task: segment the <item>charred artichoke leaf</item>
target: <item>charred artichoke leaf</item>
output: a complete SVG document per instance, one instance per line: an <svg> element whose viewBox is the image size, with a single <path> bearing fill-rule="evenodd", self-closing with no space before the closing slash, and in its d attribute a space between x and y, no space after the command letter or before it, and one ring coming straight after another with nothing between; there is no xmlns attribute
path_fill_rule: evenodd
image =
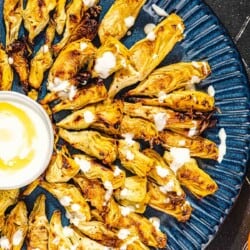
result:
<svg viewBox="0 0 250 250"><path fill-rule="evenodd" d="M121 122L123 115L123 102L120 100L111 100L107 99L107 100L93 105L89 105L84 108L74 112L57 123L57 126L61 127L65 129L75 130L79 130L91 127L109 134L115 135L119 133L119 126Z"/></svg>
<svg viewBox="0 0 250 250"><path fill-rule="evenodd" d="M75 148L80 150L91 156L95 157L100 160L105 164L111 164L116 159L117 153L117 149L116 140L112 138L101 135L99 132L95 131L90 131L86 130L86 131L73 132L65 130L60 128L59 131L59 136L70 144Z"/></svg>
<svg viewBox="0 0 250 250"><path fill-rule="evenodd" d="M154 165L154 161L145 155L140 151L140 145L139 143L135 141L119 140L118 145L118 150L119 158L121 162L122 166L123 166L130 171L141 177L145 177L153 166Z"/></svg>
<svg viewBox="0 0 250 250"><path fill-rule="evenodd" d="M73 155L74 160L81 170L81 171L86 178L91 179L100 179L106 189L110 189L111 191L120 187L124 184L125 178L125 172L121 170L117 167L118 168L113 171L110 169L104 166L98 162L93 158L83 154L77 154Z"/></svg>
<svg viewBox="0 0 250 250"><path fill-rule="evenodd" d="M147 120L140 118L128 117L130 116L125 115L122 120L121 122L120 129L120 133L121 135L132 134L135 139L142 139L146 141L151 141L157 138L158 136L158 132L155 125L151 122Z"/></svg>
<svg viewBox="0 0 250 250"><path fill-rule="evenodd" d="M119 189L118 189L114 192L114 196L117 201L122 205L124 206L128 206L134 208L134 211L139 213L143 213L145 210L148 202L147 189L147 179L144 177L135 176L131 176L126 178L125 179L124 185Z"/></svg>
<svg viewBox="0 0 250 250"><path fill-rule="evenodd" d="M49 242L48 249L52 250L63 249L88 249L103 250L107 249L107 247L100 244L79 233L77 229L75 227L71 226L62 226L61 221L61 212L57 210L53 212L50 223L49 240Z"/></svg>
<svg viewBox="0 0 250 250"><path fill-rule="evenodd" d="M56 0L44 0L40 1L34 0L28 0L26 6L27 7L23 10L23 14L24 26L29 33L28 38L29 36L29 41L32 42L36 36L42 32L48 23L50 18L50 13L56 6Z"/></svg>
<svg viewBox="0 0 250 250"><path fill-rule="evenodd" d="M129 96L140 96L157 97L163 93L167 94L175 90L183 88L192 88L193 85L200 83L200 81L206 78L211 72L210 67L208 63L204 61L205 62L182 62L162 67L155 70L143 81L137 86L126 94Z"/></svg>
<svg viewBox="0 0 250 250"><path fill-rule="evenodd" d="M148 205L153 208L162 212L170 215L174 217L179 221L185 222L189 219L191 215L192 209L188 201L183 202L183 198L181 195L180 197L174 193L166 192L161 192L163 191L160 186L154 183L150 182L148 182L148 189L149 201Z"/></svg>
<svg viewBox="0 0 250 250"><path fill-rule="evenodd" d="M218 187L216 183L204 170L200 168L197 162L194 158L190 158L190 160L186 162L176 170L176 176L179 181L181 185L185 186L188 190L198 198L202 198L213 194L217 191ZM173 158L169 151L165 151L163 156L165 161L169 164L171 165L173 162Z"/></svg>
<svg viewBox="0 0 250 250"><path fill-rule="evenodd" d="M88 62L92 60L95 54L96 48L92 44L92 43L85 39L81 39L71 43L66 46L61 52L55 60L49 72L48 78L47 89L52 92L46 95L42 103L47 103L52 101L61 96L65 98L73 99L76 91L76 87L74 85L74 80L72 84L70 79L74 79L79 72Z"/></svg>
<svg viewBox="0 0 250 250"><path fill-rule="evenodd" d="M162 248L166 247L167 235L160 231L159 225L155 226L152 219L151 220L139 214L132 212L127 215L128 216L123 216L120 218L119 225L120 228L129 228L136 231L138 236L139 236L140 241L146 245L154 247Z"/></svg>
<svg viewBox="0 0 250 250"><path fill-rule="evenodd" d="M107 227L103 222L97 221L87 221L89 222L81 223L81 224L78 228L82 233L86 235L90 238L97 241L99 243L106 246L113 247L118 247L121 245L122 241L123 240L119 239L117 234L109 229Z"/></svg>
<svg viewBox="0 0 250 250"><path fill-rule="evenodd" d="M169 131L165 130L165 131L159 133L159 139L161 144L164 148L169 150L178 148L184 149L185 152L189 150L188 154L191 156L208 159L218 160L219 151L218 148L216 144L210 140L199 136L191 138ZM176 161L178 157L176 156ZM173 165L175 165L175 160Z"/></svg>
<svg viewBox="0 0 250 250"><path fill-rule="evenodd" d="M73 0L69 2L69 3L66 7L66 18L65 27L63 35L63 37L60 41L60 42L54 45L53 48L55 54L58 54L63 48L67 43L73 31L80 22L84 14L85 9L84 8L84 4L82 0ZM64 17L65 19L64 13L59 13L58 11L62 9L62 6L61 6L60 7L61 8L57 10L58 19L55 20L58 21L58 27L60 32L62 28L62 24L64 21ZM60 5L61 5L65 4L61 1ZM61 22L59 25L59 19L61 19L60 22ZM58 4L58 9L59 7L59 3Z"/></svg>
<svg viewBox="0 0 250 250"><path fill-rule="evenodd" d="M185 194L180 185L180 184L175 175L175 173L166 163L164 159L155 150L151 149L147 149L143 150L143 153L149 157L153 159L154 159L155 163L154 167L149 171L148 177L160 186L162 186L162 189L171 192L175 192L179 197L183 197L183 201L185 198ZM169 186L169 191L168 189Z"/></svg>
<svg viewBox="0 0 250 250"><path fill-rule="evenodd" d="M4 238L8 239L8 241L10 245L12 250L17 250L21 249L24 242L24 240L26 236L28 228L28 224L27 209L25 204L23 201L19 201L15 206L10 212L7 217L6 221L1 234L1 237Z"/></svg>
<svg viewBox="0 0 250 250"><path fill-rule="evenodd" d="M62 101L55 105L52 109L53 113L60 112L58 111L65 110L75 110L80 109L84 107L89 104L96 103L105 100L107 96L107 91L105 86L102 80L96 80L99 82L94 82L84 87L79 88L73 91L73 97L70 97L72 92L71 93L71 89L69 93L69 98L62 98Z"/></svg>
<svg viewBox="0 0 250 250"><path fill-rule="evenodd" d="M180 91L175 91L169 94L165 94L164 92L160 93L159 97L157 98L134 98L135 101L140 102L145 105L158 106L167 107L177 111L191 111L196 110L194 111L209 112L215 110L215 102L214 97L208 95L207 93L199 91L193 90L178 90Z"/></svg>
<svg viewBox="0 0 250 250"><path fill-rule="evenodd" d="M72 32L72 33L69 38L68 43L84 38L88 39L91 41L95 38L97 33L99 22L99 17L102 9L101 6L94 6L90 8L85 12L83 17L79 23Z"/></svg>
<svg viewBox="0 0 250 250"><path fill-rule="evenodd" d="M111 7L105 15L101 22L98 30L98 34L101 41L103 44L107 39L109 37L113 37L119 40L126 34L129 29L133 26L136 19L142 7L146 1L144 0L118 0L113 3Z"/></svg>
<svg viewBox="0 0 250 250"><path fill-rule="evenodd" d="M78 173L73 179L74 183L76 183L80 188L84 198L86 199L86 201L90 202L91 206L98 209L99 212L103 210L103 207L106 202L105 201L105 195L106 191L103 186L103 185L100 180L96 179L87 179L83 173Z"/></svg>
<svg viewBox="0 0 250 250"><path fill-rule="evenodd" d="M129 51L130 55L131 66L134 70L122 69L116 73L109 89L109 95L112 99L121 89L125 88L145 79L159 64L173 48L175 44L183 39L184 26L183 21L179 16L175 14L171 14L156 26L153 31L148 34L147 37L137 42L131 47Z"/></svg>
<svg viewBox="0 0 250 250"><path fill-rule="evenodd" d="M63 146L60 150L58 149L55 151L53 155L50 163L46 171L45 177L48 182L66 182L70 180L72 178L78 173L80 168L79 167L71 157L68 152L66 146Z"/></svg>
<svg viewBox="0 0 250 250"><path fill-rule="evenodd" d="M27 249L34 249L38 248L43 250L47 249L48 244L49 232L49 224L48 220L46 216L46 208L45 203L46 197L44 194L40 194L42 195L39 195L35 202L34 206L29 217L28 223L27 242Z"/></svg>
<svg viewBox="0 0 250 250"><path fill-rule="evenodd" d="M94 77L100 77L104 79L108 78L111 75L115 72L122 68L126 68L129 63L129 51L120 41L113 37L108 37L101 47L97 50L95 62L92 73Z"/></svg>
<svg viewBox="0 0 250 250"><path fill-rule="evenodd" d="M7 208L16 203L20 192L19 193L19 189L13 189L11 190L0 190L0 216L3 216Z"/></svg>
<svg viewBox="0 0 250 250"><path fill-rule="evenodd" d="M82 223L91 219L90 210L88 203L86 201L79 190L75 185L66 183L49 183L44 181L40 183L40 186L45 189L58 199L58 200L65 209L66 211L67 216L71 223L75 225L77 227Z"/></svg>
<svg viewBox="0 0 250 250"><path fill-rule="evenodd" d="M45 41L46 39L44 46L43 44L32 59L31 58L30 66L29 83L31 87L37 90L41 87L42 82L44 78L44 73L52 66L53 62L53 53L51 48L51 44L53 41L55 33L55 26L53 22L50 22L48 27L46 31L46 36Z"/></svg>
<svg viewBox="0 0 250 250"><path fill-rule="evenodd" d="M16 40L18 37L19 30L22 22L23 1L24 0L5 0L4 3L3 8L3 12L4 20L6 31L6 46L7 46Z"/></svg>
<svg viewBox="0 0 250 250"><path fill-rule="evenodd" d="M194 112L188 113L180 112L169 109L162 107L142 105L142 103L134 103L124 102L124 113L132 117L137 117L145 119L150 121L154 123L158 131L161 131L165 129L171 129L169 130L178 129L187 129L188 133L191 134L191 132L199 133L203 131L209 124L210 113L206 114L199 112Z"/></svg>
<svg viewBox="0 0 250 250"><path fill-rule="evenodd" d="M53 17L54 22L55 20L56 26L56 31L60 36L63 33L66 21L66 4L67 0L57 0L55 10Z"/></svg>
<svg viewBox="0 0 250 250"><path fill-rule="evenodd" d="M30 46L26 40L24 39L20 39L16 40L7 46L7 51L9 58L11 62L11 66L14 68L18 75L23 88L24 92L27 93L29 89L29 73L30 71L29 66L30 68L28 57L31 51Z"/></svg>
<svg viewBox="0 0 250 250"><path fill-rule="evenodd" d="M11 90L13 79L13 72L11 67L9 63L9 59L7 54L4 49L2 45L0 45L0 90Z"/></svg>

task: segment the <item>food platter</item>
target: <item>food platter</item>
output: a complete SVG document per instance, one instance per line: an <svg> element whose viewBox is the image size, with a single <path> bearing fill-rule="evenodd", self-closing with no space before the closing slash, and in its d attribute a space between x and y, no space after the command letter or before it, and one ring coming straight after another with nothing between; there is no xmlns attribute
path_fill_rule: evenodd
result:
<svg viewBox="0 0 250 250"><path fill-rule="evenodd" d="M217 120L216 126L207 130L205 136L220 145L219 130L223 128L227 134L226 145L226 154L221 163L209 160L199 160L199 164L217 183L219 187L218 191L213 195L200 200L191 195L187 191L187 199L194 209L190 219L184 223L178 222L172 217L148 207L145 214L148 217L159 217L161 222L161 230L167 234L168 238L167 249L177 250L192 249L204 249L213 238L229 212L237 198L246 172L246 166L249 154L249 86L245 71L239 54L235 46L218 19L207 5L200 0L171 0L159 1L149 0L143 7L134 25L122 41L128 48L145 36L144 28L147 23L157 23L163 19L152 9L152 4L156 4L162 8L168 13L175 13L181 16L184 21L185 27L184 38L163 61L162 66L179 62L204 60L209 62L213 73L200 84L200 88L206 91L212 85L215 92L215 104L218 109L214 116ZM46 204L48 219L52 216L53 210L60 210L64 213L62 206L53 196L41 188L37 188L33 193L24 199L30 212L37 196L42 193L46 194L47 199ZM101 19L114 1L101 0L100 2L103 9L101 15ZM5 32L2 22L0 25L1 43L4 39ZM21 91L19 84L14 84L13 90ZM65 226L69 222L63 214L62 222ZM36 49L40 46L39 39L36 39ZM1 11L0 17L2 20L2 1L0 7ZM44 87L42 95L46 94Z"/></svg>

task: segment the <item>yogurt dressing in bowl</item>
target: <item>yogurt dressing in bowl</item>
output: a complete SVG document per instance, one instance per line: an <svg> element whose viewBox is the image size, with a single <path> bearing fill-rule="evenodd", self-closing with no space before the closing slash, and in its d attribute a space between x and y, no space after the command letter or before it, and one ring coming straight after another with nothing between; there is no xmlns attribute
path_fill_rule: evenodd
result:
<svg viewBox="0 0 250 250"><path fill-rule="evenodd" d="M18 188L27 185L41 175L49 163L53 149L53 129L49 117L40 105L28 97L15 92L5 91L1 91L0 94L0 189L9 189Z"/></svg>

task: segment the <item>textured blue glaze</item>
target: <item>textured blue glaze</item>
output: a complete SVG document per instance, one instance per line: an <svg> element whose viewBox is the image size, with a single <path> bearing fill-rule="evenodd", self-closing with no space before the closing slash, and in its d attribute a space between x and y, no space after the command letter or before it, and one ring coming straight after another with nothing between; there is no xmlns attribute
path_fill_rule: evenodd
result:
<svg viewBox="0 0 250 250"><path fill-rule="evenodd" d="M238 195L246 172L246 165L249 154L249 124L250 120L249 113L249 86L245 71L239 54L231 39L226 32L213 12L200 0L149 0L143 8L134 26L131 30L132 34L123 38L122 41L128 47L132 46L135 42L145 36L143 29L146 24L152 22L156 23L163 19L156 15L151 6L154 3L162 7L169 13L175 12L183 18L186 26L185 33L185 39L177 45L171 53L167 56L162 64L171 64L179 61L208 60L212 69L212 74L200 84L200 88L206 90L211 84L215 90L216 105L221 113L214 114L218 121L216 128L210 129L204 135L219 144L218 132L220 128L225 128L227 135L227 152L222 163L206 160L198 160L201 167L215 179L219 186L218 192L214 195L203 200L199 200L187 192L188 199L194 209L191 219L186 223L181 223L169 216L148 208L146 212L146 217L157 216L161 218L161 228L168 236L168 249L176 250L193 249L204 249L208 243L212 240L218 229L230 210ZM25 201L27 202L29 211L32 209L35 197L40 193L44 193L48 196L46 202L48 217L50 219L53 209L59 209L65 212L58 201L41 188L37 188ZM1 43L5 43L5 34L2 16L3 1L0 1L0 39ZM102 17L114 1L101 0L101 5L103 6ZM43 42L43 34L34 41L36 42L35 51L39 48ZM13 90L17 91L21 91L16 77ZM67 224L68 221L63 214L63 224ZM25 34L23 28L19 34ZM45 89L43 85L43 93L45 93Z"/></svg>

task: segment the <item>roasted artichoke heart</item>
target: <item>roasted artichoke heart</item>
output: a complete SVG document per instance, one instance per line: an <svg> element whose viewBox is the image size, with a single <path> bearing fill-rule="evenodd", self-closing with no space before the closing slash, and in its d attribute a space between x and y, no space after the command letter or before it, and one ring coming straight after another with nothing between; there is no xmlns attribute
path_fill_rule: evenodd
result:
<svg viewBox="0 0 250 250"><path fill-rule="evenodd" d="M176 170L176 176L180 183L180 184L184 186L198 198L202 198L208 195L210 195L216 192L218 188L217 184L216 183L203 169L199 168L197 161L193 158L190 158L190 160L186 162L182 165ZM164 156L163 156L165 161L170 165L171 165L173 161L173 157L171 155L169 151L165 151Z"/></svg>
<svg viewBox="0 0 250 250"><path fill-rule="evenodd" d="M97 49L92 45L93 44L84 38L73 42L67 45L60 53L56 59L49 73L48 80L48 87L50 91L55 91L59 88L60 89L60 84L65 85L64 81L68 81L72 78L77 75L77 74L83 66L93 59L94 56Z"/></svg>
<svg viewBox="0 0 250 250"><path fill-rule="evenodd" d="M27 207L23 201L19 201L16 205L11 211L7 217L5 224L1 233L1 239L6 238L10 244L10 248L9 249L17 250L22 249L22 246L27 233L28 227Z"/></svg>
<svg viewBox="0 0 250 250"><path fill-rule="evenodd" d="M11 90L13 78L13 72L11 67L9 63L8 55L7 54L1 44L0 47L0 90Z"/></svg>
<svg viewBox="0 0 250 250"><path fill-rule="evenodd" d="M11 66L14 68L18 75L23 88L24 92L27 93L29 89L29 80L28 82L29 76L29 71L30 73L29 66L30 68L28 57L30 53L30 47L28 43L25 39L20 39L16 40L7 47L7 52L10 58L9 60L11 61Z"/></svg>
<svg viewBox="0 0 250 250"><path fill-rule="evenodd" d="M183 88L188 88L193 85L198 83L209 75L211 71L208 62L189 62L187 63L181 62L179 63L173 64L159 68L152 72L148 77L148 78L143 81L136 87L128 92L127 95L130 96L132 95L139 96L158 97L160 93L165 93L167 94L175 90Z"/></svg>
<svg viewBox="0 0 250 250"><path fill-rule="evenodd" d="M141 103L146 105L159 106L171 108L171 109L179 111L191 111L196 110L194 111L208 112L212 111L215 109L214 102L214 98L206 93L204 92L192 90L182 90L184 91L179 90L181 91L176 91L169 94L165 94L164 92L161 92L158 98L134 98L134 100Z"/></svg>
<svg viewBox="0 0 250 250"><path fill-rule="evenodd" d="M150 121L154 123L157 130L160 131L167 129L173 130L176 129L187 129L189 135L195 133L201 133L208 125L209 127L212 122L210 118L212 113L190 112L179 112L169 109L162 107L142 105L142 103L134 103L124 102L124 113L132 117L137 117L145 119Z"/></svg>
<svg viewBox="0 0 250 250"><path fill-rule="evenodd" d="M80 109L84 107L89 104L96 103L104 100L107 96L107 91L105 86L102 80L97 80L97 82L94 82L84 87L83 87L76 89L74 87L70 89L68 95L66 92L66 99L61 91L59 94L59 97L57 92L53 92L47 95L42 101L42 103L50 102L50 101L58 98L58 97L62 98L61 102L60 102L53 107L52 110L54 113L63 110L75 110ZM61 93L62 95L61 97L60 95Z"/></svg>
<svg viewBox="0 0 250 250"><path fill-rule="evenodd" d="M148 177L156 183L161 186L163 186L162 190L166 190L166 192L175 192L179 196L185 198L185 194L181 187L179 182L176 178L175 173L166 163L162 157L155 151L152 149L147 149L143 150L143 153L149 157L153 159L154 159L155 163L154 167L149 171ZM168 188L169 182L172 186Z"/></svg>
<svg viewBox="0 0 250 250"><path fill-rule="evenodd" d="M161 187L154 183L150 182L148 184L149 205L157 210L158 210L173 216L174 217L179 221L183 221L182 222L186 221L190 218L192 210L191 206L190 206L189 202L185 201L184 201L182 196L178 196L178 194L169 192L165 192Z"/></svg>
<svg viewBox="0 0 250 250"><path fill-rule="evenodd" d="M147 37L137 42L131 47L129 51L131 64L135 69L137 73L133 73L127 69L122 69L115 74L114 79L110 87L109 92L109 96L112 98L122 89L145 79L159 64L173 48L178 41L182 40L183 36L184 28L183 22L181 18L175 14L171 14L156 26L153 31L148 34Z"/></svg>
<svg viewBox="0 0 250 250"><path fill-rule="evenodd" d="M60 36L63 33L66 21L66 9L65 7L67 0L57 0L56 5L55 11L53 17L54 20L56 25L56 31Z"/></svg>
<svg viewBox="0 0 250 250"><path fill-rule="evenodd" d="M23 1L24 0L6 0L4 1L3 12L4 20L6 31L6 46L7 46L16 40L18 37L19 30L22 22Z"/></svg>
<svg viewBox="0 0 250 250"><path fill-rule="evenodd" d="M176 148L185 148L189 150L191 156L203 158L216 160L218 159L219 151L217 145L213 142L208 139L198 136L193 138L189 138L179 134L169 131L164 131L159 133L159 138L162 146L167 149Z"/></svg>
<svg viewBox="0 0 250 250"><path fill-rule="evenodd" d="M62 129L59 129L59 136L63 139L69 143L75 148L80 150L91 156L93 156L100 160L105 164L111 164L116 159L117 155L117 149L116 140L112 138L101 135L99 132L93 131L87 131L73 132Z"/></svg>
<svg viewBox="0 0 250 250"><path fill-rule="evenodd" d="M152 141L152 140L157 138L158 134L157 130L155 126L152 122L139 118L132 118L126 115L125 115L122 120L120 127L120 131L121 135L125 135L129 133L132 134L135 139L142 139L146 141Z"/></svg>
<svg viewBox="0 0 250 250"><path fill-rule="evenodd" d="M97 50L95 62L93 69L93 76L100 77L104 79L108 78L110 75L122 68L126 68L129 63L129 52L127 48L118 40L112 37L108 37L107 39L101 47Z"/></svg>
<svg viewBox="0 0 250 250"><path fill-rule="evenodd" d="M46 31L45 44L40 47L40 48L32 59L30 63L30 64L29 85L33 88L38 90L40 87L44 78L44 73L52 66L53 62L53 53L51 47L51 43L53 42L55 34L55 26L54 22L50 22L48 27Z"/></svg>
<svg viewBox="0 0 250 250"><path fill-rule="evenodd" d="M104 43L108 37L113 37L119 40L120 39L127 33L128 29L132 27L140 11L140 10L146 1L147 0L116 0L108 11L105 15L101 22L100 26L98 30L99 37L102 43Z"/></svg>
<svg viewBox="0 0 250 250"><path fill-rule="evenodd" d="M115 191L114 195L116 199L121 205L126 206L132 207L135 212L143 213L145 210L148 202L147 189L147 179L144 177L135 176L131 176L126 178L125 179L124 185L119 189Z"/></svg>
<svg viewBox="0 0 250 250"><path fill-rule="evenodd" d="M26 6L26 7L23 11L23 15L24 25L27 30L29 34L29 41L32 42L36 36L42 32L48 23L50 18L50 13L56 6L56 0L38 0L40 1L34 0L28 0Z"/></svg>
<svg viewBox="0 0 250 250"><path fill-rule="evenodd" d="M84 198L90 203L92 207L97 208L98 211L102 211L103 210L103 206L106 205L105 193L106 193L105 189L104 189L103 185L100 180L96 179L87 179L83 173L78 173L73 179L74 181L80 188Z"/></svg>
<svg viewBox="0 0 250 250"><path fill-rule="evenodd" d="M90 127L103 131L109 134L115 135L119 133L119 126L122 120L123 114L123 102L120 100L107 100L93 105L89 105L84 108L74 112L57 123L57 126L67 129L74 130L79 130L84 129Z"/></svg>
<svg viewBox="0 0 250 250"><path fill-rule="evenodd" d="M91 180L94 179L100 179L104 185L104 187L108 185L107 189L116 189L120 187L124 184L125 176L125 172L119 169L115 168L115 172L99 163L94 159L86 155L81 154L77 154L73 156L76 163L80 167L81 171L85 177Z"/></svg>
<svg viewBox="0 0 250 250"><path fill-rule="evenodd" d="M11 190L0 190L0 217L3 216L6 210L9 206L14 205L17 201L19 194L19 189L15 189Z"/></svg>
<svg viewBox="0 0 250 250"><path fill-rule="evenodd" d="M79 167L71 157L68 152L68 151L64 145L61 149L62 150L57 149L54 153L52 157L51 161L46 171L45 177L48 182L66 182L68 181L72 178L78 173L80 168Z"/></svg>
<svg viewBox="0 0 250 250"><path fill-rule="evenodd" d="M48 244L49 232L49 223L46 214L45 202L46 196L42 193L36 200L32 211L29 217L28 225L27 240L27 249L30 250L38 248L42 250L48 249L47 248Z"/></svg>
<svg viewBox="0 0 250 250"><path fill-rule="evenodd" d="M103 250L107 249L107 247L100 244L93 240L92 240L80 233L74 227L70 226L62 226L61 221L61 212L59 211L54 211L51 218L50 222L49 241L48 249L52 250L63 249L88 249Z"/></svg>
<svg viewBox="0 0 250 250"><path fill-rule="evenodd" d="M154 164L154 161L145 155L140 151L140 145L138 142L125 140L119 140L118 144L118 148L119 158L121 162L121 163L126 169L139 176L142 177L146 176Z"/></svg>
<svg viewBox="0 0 250 250"><path fill-rule="evenodd" d="M90 209L88 204L77 187L71 184L65 183L49 183L44 181L40 183L40 186L45 189L58 199L60 203L65 209L67 213L67 216L71 223L75 225L76 227L81 223L87 221L91 219Z"/></svg>
<svg viewBox="0 0 250 250"><path fill-rule="evenodd" d="M54 53L57 54L62 50L67 43L73 31L80 22L84 14L84 4L82 0L73 0L67 5L66 10L66 16L65 27L64 31L63 36L59 43L55 44L53 47ZM65 4L62 0L61 2L58 2L58 10L57 8L55 19L57 23L57 30L58 28L60 33L63 29L64 25L64 19L65 17L63 12L61 13L58 11L62 10L62 6Z"/></svg>

